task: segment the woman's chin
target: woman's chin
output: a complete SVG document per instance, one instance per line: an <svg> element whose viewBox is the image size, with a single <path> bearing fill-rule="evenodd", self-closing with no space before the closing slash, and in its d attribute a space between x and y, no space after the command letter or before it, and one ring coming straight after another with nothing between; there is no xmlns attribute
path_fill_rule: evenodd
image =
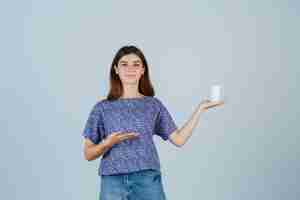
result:
<svg viewBox="0 0 300 200"><path fill-rule="evenodd" d="M124 82L122 83L127 84L138 84L138 80L134 79L127 79L122 81Z"/></svg>

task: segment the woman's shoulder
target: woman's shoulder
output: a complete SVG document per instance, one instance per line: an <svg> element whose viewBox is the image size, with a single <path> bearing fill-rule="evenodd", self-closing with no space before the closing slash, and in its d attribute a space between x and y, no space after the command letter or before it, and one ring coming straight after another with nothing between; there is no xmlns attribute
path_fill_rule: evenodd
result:
<svg viewBox="0 0 300 200"><path fill-rule="evenodd" d="M106 100L107 102L107 98L105 97L101 97L103 96L99 97L98 98L96 101L97 104L100 104L105 102Z"/></svg>
<svg viewBox="0 0 300 200"><path fill-rule="evenodd" d="M97 110L101 109L102 105L106 100L106 98L104 97L99 97L101 98L97 98L93 106L94 111L96 108Z"/></svg>
<svg viewBox="0 0 300 200"><path fill-rule="evenodd" d="M158 106L162 106L164 103L162 102L164 102L161 98L154 96L153 95L153 100Z"/></svg>

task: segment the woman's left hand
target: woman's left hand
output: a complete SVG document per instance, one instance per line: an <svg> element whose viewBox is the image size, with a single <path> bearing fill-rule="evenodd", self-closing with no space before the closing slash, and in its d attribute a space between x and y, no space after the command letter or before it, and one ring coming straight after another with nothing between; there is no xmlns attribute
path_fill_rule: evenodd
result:
<svg viewBox="0 0 300 200"><path fill-rule="evenodd" d="M217 101L206 100L202 101L199 105L199 107L200 111L204 112L208 110L210 108L211 108L219 106L224 105L224 101L220 100L221 101Z"/></svg>

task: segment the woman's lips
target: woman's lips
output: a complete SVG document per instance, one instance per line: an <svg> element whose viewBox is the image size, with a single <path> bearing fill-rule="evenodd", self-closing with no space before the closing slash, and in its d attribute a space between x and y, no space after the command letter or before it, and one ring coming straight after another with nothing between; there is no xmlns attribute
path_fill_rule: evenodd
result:
<svg viewBox="0 0 300 200"><path fill-rule="evenodd" d="M136 76L134 75L126 75L126 77L131 77L132 78Z"/></svg>

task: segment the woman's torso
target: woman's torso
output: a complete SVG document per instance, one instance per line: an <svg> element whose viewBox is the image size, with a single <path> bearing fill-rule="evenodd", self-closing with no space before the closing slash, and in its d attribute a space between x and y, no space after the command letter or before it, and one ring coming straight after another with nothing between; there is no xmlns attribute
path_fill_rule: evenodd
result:
<svg viewBox="0 0 300 200"><path fill-rule="evenodd" d="M160 169L160 163L158 154L153 140L153 136L155 133L155 127L157 115L159 111L159 106L155 97L150 97L146 96L141 98L119 99L114 101L102 100L99 104L102 110L104 131L104 138L114 132L135 132L139 133L139 137L136 139L123 141L120 143L115 145L102 156L99 169L99 175L105 175L134 172L145 169Z"/></svg>

